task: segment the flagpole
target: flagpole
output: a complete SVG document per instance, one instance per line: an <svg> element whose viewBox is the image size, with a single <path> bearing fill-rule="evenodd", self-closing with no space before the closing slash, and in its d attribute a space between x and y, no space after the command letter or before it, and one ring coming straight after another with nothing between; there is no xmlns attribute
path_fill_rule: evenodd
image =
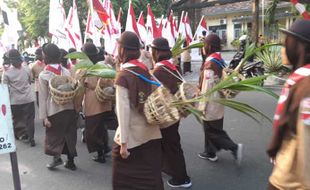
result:
<svg viewBox="0 0 310 190"><path fill-rule="evenodd" d="M195 38L197 34L197 30L198 28L201 24L203 19L204 19L204 16L202 16L197 28L194 35L193 39L195 39Z"/></svg>

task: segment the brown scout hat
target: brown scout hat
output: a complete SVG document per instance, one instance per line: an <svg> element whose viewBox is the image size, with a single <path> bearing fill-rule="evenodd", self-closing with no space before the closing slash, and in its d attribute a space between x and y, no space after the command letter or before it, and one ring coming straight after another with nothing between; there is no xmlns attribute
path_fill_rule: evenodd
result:
<svg viewBox="0 0 310 190"><path fill-rule="evenodd" d="M139 50L141 46L140 43L140 41L138 37L134 32L126 31L124 32L123 32L120 38L119 40L118 38L118 42L120 45L122 47L129 50Z"/></svg>
<svg viewBox="0 0 310 190"><path fill-rule="evenodd" d="M167 39L161 37L159 38L154 39L151 45L149 46L151 47L158 50L166 51L170 50L169 43L167 40Z"/></svg>
<svg viewBox="0 0 310 190"><path fill-rule="evenodd" d="M290 28L291 29L280 29L282 32L288 35L290 35L298 39L307 43L310 43L310 20L299 19L294 22Z"/></svg>

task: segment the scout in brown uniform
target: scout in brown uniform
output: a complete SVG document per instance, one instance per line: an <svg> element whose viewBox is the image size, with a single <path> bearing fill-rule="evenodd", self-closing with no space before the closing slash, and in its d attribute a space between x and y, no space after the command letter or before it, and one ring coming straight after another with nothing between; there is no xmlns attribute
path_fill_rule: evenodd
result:
<svg viewBox="0 0 310 190"><path fill-rule="evenodd" d="M183 152L180 141L180 136L178 130L180 121L176 121L178 122L166 124L161 131L162 137L163 170L163 171L173 177L167 182L170 187L184 187L186 188L191 187L192 184L190 179L187 174L185 160ZM178 87L182 82L182 77L178 71L176 67L172 62L171 58L172 54L170 50L168 41L164 38L156 38L151 45L152 49L152 55L153 59L156 63L153 73L156 78L167 88L174 94L178 91Z"/></svg>
<svg viewBox="0 0 310 190"><path fill-rule="evenodd" d="M112 110L112 101L101 102L97 99L96 95L95 90L99 77L87 77L84 82L84 86L86 87L84 102L85 124L86 124L85 131L85 139L89 153L96 152L99 154L92 159L97 162L104 163L106 162L104 155L105 154L111 151L110 147L108 145L108 136L107 125L109 118L110 113ZM95 64L105 57L99 57L99 51L93 43L87 43L83 45L82 51L87 54L94 64ZM113 81L110 81L110 85L113 86Z"/></svg>
<svg viewBox="0 0 310 190"><path fill-rule="evenodd" d="M43 48L38 48L35 52L35 57L36 61L35 62L31 68L32 74L35 81L35 89L37 104L39 107L39 101L38 96L39 98L38 90L39 86L38 79L40 73L44 70L45 64L43 60L42 49Z"/></svg>
<svg viewBox="0 0 310 190"><path fill-rule="evenodd" d="M288 31L283 29L282 30L287 36L285 41L286 55L288 60L293 67L293 72L287 80L283 88L274 117L273 130L273 134L272 139L267 151L274 165L273 171L269 179L269 190L291 190L295 189L302 190L310 189L310 168L309 170L310 154L309 142L310 136L310 85L309 87L310 79L310 20L296 20Z"/></svg>
<svg viewBox="0 0 310 190"><path fill-rule="evenodd" d="M136 74L140 74L149 79L151 78L146 66L137 59L140 57L140 45L138 37L135 33L126 31L122 34L119 43L118 55L121 62L121 69L118 74L116 80L116 107L119 126L116 132L114 139L116 143L113 149L112 157L113 161L113 190L135 190L139 189L162 190L163 186L161 172L161 134L158 126L150 126L147 122L143 112L144 104L146 99L152 91L151 84L137 77Z"/></svg>
<svg viewBox="0 0 310 190"><path fill-rule="evenodd" d="M11 107L13 119L14 133L16 138L21 140L25 140L29 141L31 146L35 146L34 135L35 130L34 128L35 108L34 104L35 98L34 93L31 86L31 82L32 78L30 69L26 66L22 65L22 61L20 53L15 49L11 49L7 54L7 56L11 65L3 74L2 79L2 83L7 84L9 89Z"/></svg>
<svg viewBox="0 0 310 190"><path fill-rule="evenodd" d="M46 65L45 69L40 73L39 78L39 95L40 93L39 99L40 105L39 110L39 114L40 118L44 120L43 123L46 128L45 147L45 154L53 156L53 161L47 165L47 168L52 169L59 165L61 165L63 162L61 158L61 154L66 154L69 160L65 163L65 167L71 170L75 170L74 157L77 156L76 147L77 134L76 123L76 111L75 113L73 102L62 105L59 105L54 102L49 91L49 80L56 75L61 75L70 76L70 72L60 65L60 50L56 45L52 44L47 44L43 46L43 54Z"/></svg>
<svg viewBox="0 0 310 190"><path fill-rule="evenodd" d="M203 153L199 153L198 155L200 158L209 160L214 162L218 160L216 152L222 149L231 151L235 159L240 163L242 155L242 144L238 144L234 143L228 135L223 129L224 113L224 106L220 104L212 102L205 103L203 101L200 106L205 115L205 119L203 122L203 126L205 134L205 149ZM199 84L200 89L201 93L205 93L209 89L216 85L220 80L222 76L222 70L225 66L225 61L221 58L220 49L220 38L215 34L209 34L205 40L204 46L207 57L206 61L201 69ZM218 91L212 95L214 99L221 97Z"/></svg>

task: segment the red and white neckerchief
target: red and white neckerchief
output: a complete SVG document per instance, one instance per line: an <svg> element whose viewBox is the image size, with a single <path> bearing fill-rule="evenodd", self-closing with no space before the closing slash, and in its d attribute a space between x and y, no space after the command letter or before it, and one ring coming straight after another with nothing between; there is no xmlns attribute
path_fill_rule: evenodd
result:
<svg viewBox="0 0 310 190"><path fill-rule="evenodd" d="M291 2L302 16L303 16L304 19L309 20L310 20L310 16L307 11L305 6L302 4L297 1L299 0L291 0Z"/></svg>
<svg viewBox="0 0 310 190"><path fill-rule="evenodd" d="M49 71L57 75L61 75L62 68L60 64L54 64L52 65L47 65L45 68L45 70Z"/></svg>
<svg viewBox="0 0 310 190"><path fill-rule="evenodd" d="M279 127L279 121L280 117L284 110L284 106L289 94L291 87L303 79L309 76L310 76L310 64L308 64L304 66L300 68L299 68L292 73L287 80L283 88L282 89L281 94L279 98L278 104L276 109L274 117L273 126L275 128Z"/></svg>
<svg viewBox="0 0 310 190"><path fill-rule="evenodd" d="M168 60L165 60L161 61L155 64L155 66L164 66L168 68L173 71L176 71L177 69L177 68L173 63Z"/></svg>
<svg viewBox="0 0 310 190"><path fill-rule="evenodd" d="M143 63L136 59L132 60L131 59L128 63L138 67L146 71L148 71L148 70L147 66Z"/></svg>
<svg viewBox="0 0 310 190"><path fill-rule="evenodd" d="M216 52L214 53L213 53L207 57L206 62L212 60L213 59L222 60L221 53L220 52Z"/></svg>

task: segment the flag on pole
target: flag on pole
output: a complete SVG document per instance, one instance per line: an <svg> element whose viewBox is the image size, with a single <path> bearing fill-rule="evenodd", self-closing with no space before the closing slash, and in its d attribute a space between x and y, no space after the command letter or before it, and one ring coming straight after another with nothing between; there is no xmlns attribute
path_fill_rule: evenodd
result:
<svg viewBox="0 0 310 190"><path fill-rule="evenodd" d="M168 19L162 33L162 36L168 40L170 48L171 47L173 47L175 43L175 33L173 17L173 12L172 9L169 15Z"/></svg>
<svg viewBox="0 0 310 190"><path fill-rule="evenodd" d="M185 18L186 34L186 39L187 45L189 45L193 38L192 31L190 24L188 13L187 11L186 14Z"/></svg>
<svg viewBox="0 0 310 190"><path fill-rule="evenodd" d="M49 15L49 32L52 36L52 43L56 44L57 45L61 48L67 48L68 42L66 35L65 29L64 29L66 18L65 11L63 5L63 0L50 0Z"/></svg>
<svg viewBox="0 0 310 190"><path fill-rule="evenodd" d="M0 6L1 8L4 25L4 31L3 31L1 39L3 47L5 47L7 50L12 48L14 44L14 48L17 48L17 44L19 36L18 33L18 31L22 31L22 27L18 19L17 12L17 10L15 9L8 8L5 2L1 1L0 2Z"/></svg>
<svg viewBox="0 0 310 190"><path fill-rule="evenodd" d="M207 24L205 19L204 16L202 16L197 28L194 36L193 39L198 38L202 36L202 32L205 31L207 36L208 34Z"/></svg>
<svg viewBox="0 0 310 190"><path fill-rule="evenodd" d="M148 12L147 17L147 22L146 24L148 32L151 32L152 39L151 40L155 39L156 38L161 37L161 34L158 29L156 24L154 14L153 16L152 10L150 4L148 4L147 8Z"/></svg>
<svg viewBox="0 0 310 190"><path fill-rule="evenodd" d="M104 8L102 4L99 0L92 0L93 10L94 8L95 12L94 14L97 14L100 19L103 25L104 24L108 24L109 16L107 12Z"/></svg>
<svg viewBox="0 0 310 190"><path fill-rule="evenodd" d="M186 12L182 11L180 20L179 24L178 31L181 36L181 37L185 39L186 37L186 32L185 17L185 13Z"/></svg>
<svg viewBox="0 0 310 190"><path fill-rule="evenodd" d="M137 25L138 27L139 32L141 39L145 44L147 40L147 31L145 25L143 13L143 12L142 10L139 16Z"/></svg>
<svg viewBox="0 0 310 190"><path fill-rule="evenodd" d="M103 2L103 6L106 10L108 14L109 18L108 22L110 23L107 25L106 25L104 33L104 42L105 50L108 54L115 55L116 55L117 51L117 39L120 37L121 33L119 27L119 25L114 13L113 6L110 0L106 0Z"/></svg>
<svg viewBox="0 0 310 190"><path fill-rule="evenodd" d="M83 44L80 27L78 15L77 8L75 0L73 0L73 7L70 8L66 22L65 27L66 33L67 31L67 38L68 38L70 43L68 48L73 47L79 50L82 48Z"/></svg>
<svg viewBox="0 0 310 190"><path fill-rule="evenodd" d="M134 9L132 5L131 0L129 1L128 16L127 14L126 29L124 30L134 32L138 35L139 39L140 37L140 36L136 21Z"/></svg>

